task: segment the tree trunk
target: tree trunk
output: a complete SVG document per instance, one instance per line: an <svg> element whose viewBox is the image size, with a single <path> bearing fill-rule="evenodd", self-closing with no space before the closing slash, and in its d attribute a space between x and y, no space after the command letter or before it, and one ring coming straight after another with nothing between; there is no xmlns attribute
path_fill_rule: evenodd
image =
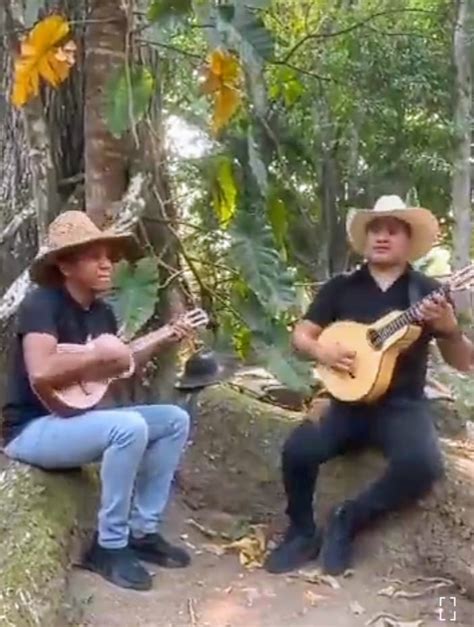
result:
<svg viewBox="0 0 474 627"><path fill-rule="evenodd" d="M455 124L458 135L458 141L454 157L452 184L452 205L454 216L453 243L454 247L453 264L455 268L460 268L469 263L470 258L472 231L471 206L471 150L472 82L471 49L469 25L472 19L472 3L468 0L459 0L457 16L454 33L454 56L456 91ZM462 298L458 298L458 306L465 314L469 314L469 299L467 294Z"/></svg>
<svg viewBox="0 0 474 627"><path fill-rule="evenodd" d="M88 26L85 39L86 59L85 106L85 157L86 209L90 217L101 227L111 222L114 218L127 185L128 158L127 153L128 137L115 138L108 130L104 116L104 98L107 81L124 67L127 33L127 18L120 0L92 0Z"/></svg>

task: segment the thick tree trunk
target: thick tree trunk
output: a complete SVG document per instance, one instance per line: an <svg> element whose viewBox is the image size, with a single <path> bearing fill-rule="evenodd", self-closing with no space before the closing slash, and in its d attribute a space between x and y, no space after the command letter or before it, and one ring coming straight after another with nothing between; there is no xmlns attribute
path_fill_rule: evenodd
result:
<svg viewBox="0 0 474 627"><path fill-rule="evenodd" d="M459 268L469 263L472 237L471 196L471 147L472 133L471 129L472 103L472 71L471 44L472 32L469 28L473 18L472 3L468 0L459 0L457 18L454 33L454 58L456 86L455 124L458 135L458 142L454 158L452 184L452 204L454 216L454 224L453 237L454 251L453 260L455 268ZM462 309L465 314L469 314L469 300L467 295L458 299L458 307Z"/></svg>
<svg viewBox="0 0 474 627"><path fill-rule="evenodd" d="M104 100L107 81L124 67L127 32L127 18L120 0L91 0L90 21L85 36L86 62L85 115L85 158L86 206L88 214L98 225L103 227L114 219L127 185L128 158L127 153L128 140L126 136L115 138L107 128L104 116Z"/></svg>

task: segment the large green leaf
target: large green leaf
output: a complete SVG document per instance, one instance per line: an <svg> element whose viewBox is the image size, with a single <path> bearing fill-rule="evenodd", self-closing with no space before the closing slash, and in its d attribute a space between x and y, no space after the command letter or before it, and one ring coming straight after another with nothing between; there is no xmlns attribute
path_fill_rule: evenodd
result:
<svg viewBox="0 0 474 627"><path fill-rule="evenodd" d="M252 8L240 3L239 4L229 5L218 7L218 17L217 26L220 32L228 37L230 45L239 49L240 56L245 60L254 55L266 60L271 59L274 55L274 41L271 33L265 26L261 16Z"/></svg>
<svg viewBox="0 0 474 627"><path fill-rule="evenodd" d="M148 108L155 84L155 80L150 70L143 66L130 66L128 74L125 65L107 82L105 97L105 117L109 131L116 137L120 136L143 118Z"/></svg>
<svg viewBox="0 0 474 627"><path fill-rule="evenodd" d="M232 240L229 254L233 265L238 269L249 288L253 290L266 310L274 314L288 310L293 304L296 297L291 275L285 268L276 249L271 228L260 217L249 214L240 214L230 230Z"/></svg>
<svg viewBox="0 0 474 627"><path fill-rule="evenodd" d="M292 351L289 340L269 345L256 341L255 346L259 363L264 367L284 385L293 390L297 391L301 391L307 394L310 392L312 379L311 366L308 362L304 362L298 359Z"/></svg>
<svg viewBox="0 0 474 627"><path fill-rule="evenodd" d="M190 12L192 8L192 0L151 0L148 11L148 19L152 22L170 18L180 17Z"/></svg>
<svg viewBox="0 0 474 627"><path fill-rule="evenodd" d="M285 240L288 229L288 221L287 208L283 200L278 193L278 189L272 188L268 197L267 206L267 210L268 216L276 243L281 250L285 251Z"/></svg>
<svg viewBox="0 0 474 627"><path fill-rule="evenodd" d="M219 221L222 226L226 226L233 217L235 213L236 207L237 190L233 172L232 161L228 156L220 156L216 159L214 175L212 182L212 195L214 210Z"/></svg>
<svg viewBox="0 0 474 627"><path fill-rule="evenodd" d="M110 300L125 337L131 338L143 327L153 314L158 300L159 276L156 260L152 257L142 258L134 267L124 261L118 264L115 271L113 283L114 287Z"/></svg>

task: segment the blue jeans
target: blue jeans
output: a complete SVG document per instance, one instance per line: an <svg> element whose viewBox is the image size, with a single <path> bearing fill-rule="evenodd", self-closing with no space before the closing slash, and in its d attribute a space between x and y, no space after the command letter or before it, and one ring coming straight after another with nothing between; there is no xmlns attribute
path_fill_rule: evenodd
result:
<svg viewBox="0 0 474 627"><path fill-rule="evenodd" d="M35 419L5 448L5 454L12 458L46 469L70 468L101 460L101 502L98 517L98 540L100 545L107 548L121 548L128 544L129 529L137 537L156 532L169 497L170 487L188 436L189 428L189 415L185 410L174 405L146 405L108 410L95 410L70 418L47 416Z"/></svg>

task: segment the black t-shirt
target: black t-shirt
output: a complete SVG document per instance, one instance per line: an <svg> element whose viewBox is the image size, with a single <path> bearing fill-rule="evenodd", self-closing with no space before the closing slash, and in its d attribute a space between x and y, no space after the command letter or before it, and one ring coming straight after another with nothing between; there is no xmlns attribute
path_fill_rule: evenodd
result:
<svg viewBox="0 0 474 627"><path fill-rule="evenodd" d="M417 296L416 300L420 299L439 287L441 283L410 268L385 291L380 288L369 272L367 265L363 266L351 273L335 276L322 286L304 317L323 328L333 322L340 320L348 320L364 323L371 323L392 311L406 309L410 306L409 285L413 280ZM428 356L428 347L430 340L435 336L424 329L418 340L398 358L391 384L385 396L416 398L423 398Z"/></svg>
<svg viewBox="0 0 474 627"><path fill-rule="evenodd" d="M17 317L12 358L9 368L6 399L2 412L3 416L2 433L5 444L18 435L25 425L35 418L46 415L50 413L42 404L31 388L25 365L22 344L23 337L29 333L43 333L53 335L59 343L67 343L84 344L88 338L93 338L105 333L117 334L117 323L111 307L100 299L95 300L88 309L83 308L69 293L65 288L36 288L26 296L20 306Z"/></svg>

